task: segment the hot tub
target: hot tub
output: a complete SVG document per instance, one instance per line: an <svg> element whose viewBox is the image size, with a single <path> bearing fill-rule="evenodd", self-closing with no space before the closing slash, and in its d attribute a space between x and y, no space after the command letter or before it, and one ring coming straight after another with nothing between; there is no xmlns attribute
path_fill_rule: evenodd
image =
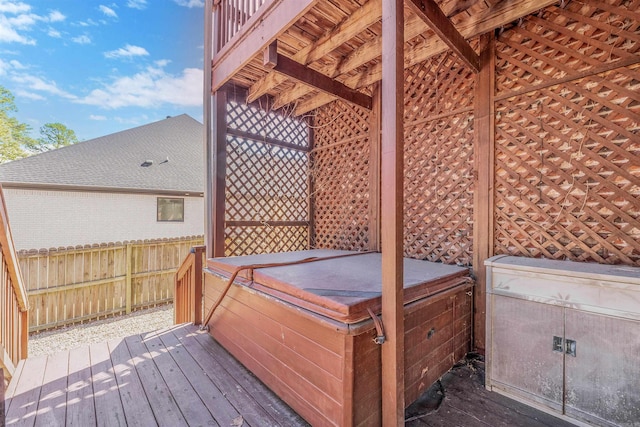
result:
<svg viewBox="0 0 640 427"><path fill-rule="evenodd" d="M322 259L302 264L249 270L240 273L208 323L211 335L305 419L313 425L376 425L380 423L381 400L381 375L380 346L374 342L376 330L367 308L379 315L381 304L381 255L377 253L360 253L330 250L310 250L295 252L209 259L206 268L204 294L206 314L219 297L235 269L241 265L272 263L289 263L313 257ZM469 350L471 332L472 284L466 268L410 259L404 260L405 377L405 402L410 404Z"/></svg>

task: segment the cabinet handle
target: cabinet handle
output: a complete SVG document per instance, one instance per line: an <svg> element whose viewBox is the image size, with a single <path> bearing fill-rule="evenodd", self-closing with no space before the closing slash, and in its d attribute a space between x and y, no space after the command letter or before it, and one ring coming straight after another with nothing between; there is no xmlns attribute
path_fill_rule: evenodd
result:
<svg viewBox="0 0 640 427"><path fill-rule="evenodd" d="M566 341L565 339L565 345L566 349L565 352L566 354L571 356L576 357L576 341L567 339Z"/></svg>

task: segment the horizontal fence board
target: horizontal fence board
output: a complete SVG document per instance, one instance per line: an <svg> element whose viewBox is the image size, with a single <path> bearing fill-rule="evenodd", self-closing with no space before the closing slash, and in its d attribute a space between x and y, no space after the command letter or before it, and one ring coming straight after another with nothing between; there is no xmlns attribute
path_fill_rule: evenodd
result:
<svg viewBox="0 0 640 427"><path fill-rule="evenodd" d="M129 311L173 302L174 277L182 261L189 253L191 247L203 244L203 236L191 236L182 238L150 240L35 251L20 251L18 257L29 296L30 312L29 331L33 332L124 313ZM127 308L127 292L130 288L129 304Z"/></svg>

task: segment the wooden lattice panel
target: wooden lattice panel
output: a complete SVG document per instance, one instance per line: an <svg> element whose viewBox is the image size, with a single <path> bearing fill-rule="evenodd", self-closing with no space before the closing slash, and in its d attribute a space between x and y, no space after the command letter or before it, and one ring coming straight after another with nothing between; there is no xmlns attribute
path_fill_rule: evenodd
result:
<svg viewBox="0 0 640 427"><path fill-rule="evenodd" d="M228 135L227 145L226 221L307 221L308 214L307 153L291 150Z"/></svg>
<svg viewBox="0 0 640 427"><path fill-rule="evenodd" d="M521 95L500 99L496 102L495 253L609 263L640 265L640 79L640 65L617 66L605 63L614 60L620 64L639 50L639 22L631 18L640 6L638 1L570 2L566 10L551 7L543 14L552 18L546 29L536 16L528 18L522 25L503 34L498 43L499 57L506 61L508 57L516 58L498 67L497 81L509 89L520 88ZM533 58L532 42L515 43L523 28L541 35L535 42L535 51L545 53L524 66L520 61L528 55ZM558 69L564 73L560 84L543 83L551 77L557 78ZM542 84L538 90L521 90L532 84ZM595 61L610 68L601 72ZM566 25L562 32L556 25Z"/></svg>
<svg viewBox="0 0 640 427"><path fill-rule="evenodd" d="M474 75L453 54L446 53L405 71L405 183L404 248L405 256L452 264L470 265L472 257L473 197L473 115Z"/></svg>
<svg viewBox="0 0 640 427"><path fill-rule="evenodd" d="M538 15L531 15L500 36L497 43L496 74L496 89L499 95L506 92L527 90L533 86L550 81L562 79L581 73L598 70L612 64L633 60L640 50L640 22L637 17L640 4L637 0L589 0L585 1L567 1L564 9L558 6L549 7Z"/></svg>
<svg viewBox="0 0 640 427"><path fill-rule="evenodd" d="M369 112L365 110L343 102L336 101L316 111L314 119L314 147L312 168L314 209L314 247L351 250L368 250L369 204L369 158L370 146L369 123Z"/></svg>
<svg viewBox="0 0 640 427"><path fill-rule="evenodd" d="M305 122L274 113L267 113L256 108L230 101L227 110L228 128L266 137L263 142L228 133L226 146L227 164L226 169L225 252L226 256L306 249L308 244L308 152L279 146L268 143L267 138L278 140L304 149L308 147L308 127Z"/></svg>
<svg viewBox="0 0 640 427"><path fill-rule="evenodd" d="M308 126L305 121L296 119L284 114L269 112L265 109L269 106L265 104L262 109L255 106L241 104L231 100L227 105L227 121L228 127L241 131L249 132L253 134L275 139L279 140L305 148L308 147Z"/></svg>
<svg viewBox="0 0 640 427"><path fill-rule="evenodd" d="M225 246L225 256L236 256L243 255L306 250L308 247L308 226L277 226L265 225L263 226L247 226L225 227L225 234L226 239Z"/></svg>

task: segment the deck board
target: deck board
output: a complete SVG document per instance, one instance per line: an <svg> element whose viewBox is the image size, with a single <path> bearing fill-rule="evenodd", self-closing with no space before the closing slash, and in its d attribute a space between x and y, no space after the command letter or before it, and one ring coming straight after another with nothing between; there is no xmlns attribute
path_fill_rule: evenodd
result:
<svg viewBox="0 0 640 427"><path fill-rule="evenodd" d="M93 386L91 380L91 365L89 347L85 346L70 350L69 355L69 370L66 405L66 425L77 426L90 426L96 424L94 399L91 398L93 394ZM36 400L35 404L40 403Z"/></svg>
<svg viewBox="0 0 640 427"><path fill-rule="evenodd" d="M111 390L117 389L117 383L115 377L109 350L107 342L92 344L90 347L91 371L95 405L96 419L100 420L100 424L106 427L116 427L125 425L126 421L123 407L119 393L110 393Z"/></svg>
<svg viewBox="0 0 640 427"><path fill-rule="evenodd" d="M48 356L46 368L43 379L43 385L40 394L40 402L45 404L38 407L35 422L35 426L40 427L45 427L64 426L66 418L66 392L68 375L69 359L69 351L65 351L52 355Z"/></svg>
<svg viewBox="0 0 640 427"><path fill-rule="evenodd" d="M134 365L132 362L132 358L125 344L123 339L113 339L108 342L114 374L118 387L118 391L122 402L126 420L128 426L133 427L143 427L156 421L145 392Z"/></svg>
<svg viewBox="0 0 640 427"><path fill-rule="evenodd" d="M41 426L103 425L152 426L208 425L257 427L268 426L308 426L305 421L248 371L208 334L191 325L180 325L159 331L91 345L53 355L27 359L18 364L15 375L6 392L7 426ZM433 407L433 396L438 396L437 388L430 389L407 412L407 426L507 426L544 427L569 426L566 422L497 394L486 391L483 386L483 365L476 360L450 371L441 379L446 397L436 411Z"/></svg>
<svg viewBox="0 0 640 427"><path fill-rule="evenodd" d="M141 336L136 335L128 337L124 340L132 357L133 362L142 384L147 398L152 408L156 421L158 425L168 427L187 424L160 371L149 354Z"/></svg>

